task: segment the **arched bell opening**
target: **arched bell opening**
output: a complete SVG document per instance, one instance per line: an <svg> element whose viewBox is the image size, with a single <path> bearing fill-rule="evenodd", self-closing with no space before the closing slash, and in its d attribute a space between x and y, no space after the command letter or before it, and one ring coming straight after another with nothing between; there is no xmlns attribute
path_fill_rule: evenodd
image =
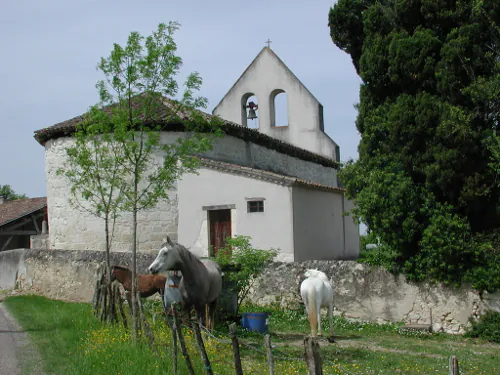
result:
<svg viewBox="0 0 500 375"><path fill-rule="evenodd" d="M248 93L243 95L241 100L242 108L242 120L241 122L243 126L254 129L259 129L258 106L258 100L256 96L252 93Z"/></svg>
<svg viewBox="0 0 500 375"><path fill-rule="evenodd" d="M271 123L271 127L276 127L287 126L289 125L287 95L285 91L281 89L276 89L271 92L270 99L270 107Z"/></svg>

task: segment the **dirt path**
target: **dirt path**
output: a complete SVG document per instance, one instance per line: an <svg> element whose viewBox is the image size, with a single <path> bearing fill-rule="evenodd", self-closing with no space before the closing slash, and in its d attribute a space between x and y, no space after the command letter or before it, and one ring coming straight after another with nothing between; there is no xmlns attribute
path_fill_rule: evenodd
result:
<svg viewBox="0 0 500 375"><path fill-rule="evenodd" d="M8 312L3 304L3 295L0 293L0 375L19 375L23 374L23 369L27 373L34 375L44 375L41 369L42 365L40 357L34 346L29 340L28 335Z"/></svg>

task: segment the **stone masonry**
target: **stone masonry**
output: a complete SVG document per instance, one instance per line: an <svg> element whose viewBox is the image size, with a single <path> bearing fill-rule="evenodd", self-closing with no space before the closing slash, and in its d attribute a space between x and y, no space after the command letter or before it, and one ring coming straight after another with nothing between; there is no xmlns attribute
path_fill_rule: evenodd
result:
<svg viewBox="0 0 500 375"><path fill-rule="evenodd" d="M284 308L301 309L299 286L306 268L317 268L327 273L331 280L335 293L335 313L349 318L382 323L387 322L397 322L429 324L431 313L434 331L442 331L450 333L464 333L470 318L475 319L488 309L500 311L500 293L481 295L467 286L457 289L449 288L441 285L417 284L406 282L403 277L396 277L379 268L366 267L353 261L307 261L291 263L274 263L268 266L256 282L250 296L251 301L261 305L278 304ZM0 280L0 288L9 289L15 286L22 291L36 293L50 298L74 301L88 302L92 300L95 270L104 259L104 251L41 250L21 249L0 252L1 275ZM154 259L157 253L138 253L138 272L145 273L146 268ZM130 267L130 253L111 253L113 263Z"/></svg>
<svg viewBox="0 0 500 375"><path fill-rule="evenodd" d="M105 250L104 230L104 221L71 204L71 188L63 175L58 175L57 171L65 165L67 159L66 150L75 141L70 137L49 140L45 146L48 211L50 226L48 249L97 250ZM300 159L230 136L226 136L215 140L213 150L201 155L215 160L228 162L259 169L269 170L280 174L299 178L330 186L336 186L336 169ZM161 246L163 238L168 235L177 240L178 230L178 192L176 186L169 193L169 201L162 200L154 209L138 212L138 251L156 250ZM131 214L125 213L116 220L112 247L113 251L128 251L132 242L132 225ZM161 142L166 144L186 135L185 133L165 132L161 136ZM154 162L160 163L163 157L158 153ZM80 200L79 204L86 204Z"/></svg>

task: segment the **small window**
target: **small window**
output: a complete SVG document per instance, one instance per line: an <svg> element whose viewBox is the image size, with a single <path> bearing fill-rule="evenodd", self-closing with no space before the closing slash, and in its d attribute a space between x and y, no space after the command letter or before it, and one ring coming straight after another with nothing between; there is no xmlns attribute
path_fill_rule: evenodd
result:
<svg viewBox="0 0 500 375"><path fill-rule="evenodd" d="M248 213L259 212L264 212L264 201L262 200L254 200L250 201L247 201L247 211Z"/></svg>

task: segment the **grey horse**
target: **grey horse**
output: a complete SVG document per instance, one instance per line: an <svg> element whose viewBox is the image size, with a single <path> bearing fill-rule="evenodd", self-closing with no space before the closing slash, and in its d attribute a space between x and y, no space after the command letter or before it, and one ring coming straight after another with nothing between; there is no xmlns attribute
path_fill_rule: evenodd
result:
<svg viewBox="0 0 500 375"><path fill-rule="evenodd" d="M167 236L156 258L148 268L148 271L154 274L170 270L177 270L182 272L182 278L179 286L179 290L184 306L184 310L188 313L193 306L201 323L203 321L204 309L208 305L207 328L213 329L214 319L216 304L222 288L222 271L219 265L214 261L207 259L201 260L182 245L172 240Z"/></svg>

